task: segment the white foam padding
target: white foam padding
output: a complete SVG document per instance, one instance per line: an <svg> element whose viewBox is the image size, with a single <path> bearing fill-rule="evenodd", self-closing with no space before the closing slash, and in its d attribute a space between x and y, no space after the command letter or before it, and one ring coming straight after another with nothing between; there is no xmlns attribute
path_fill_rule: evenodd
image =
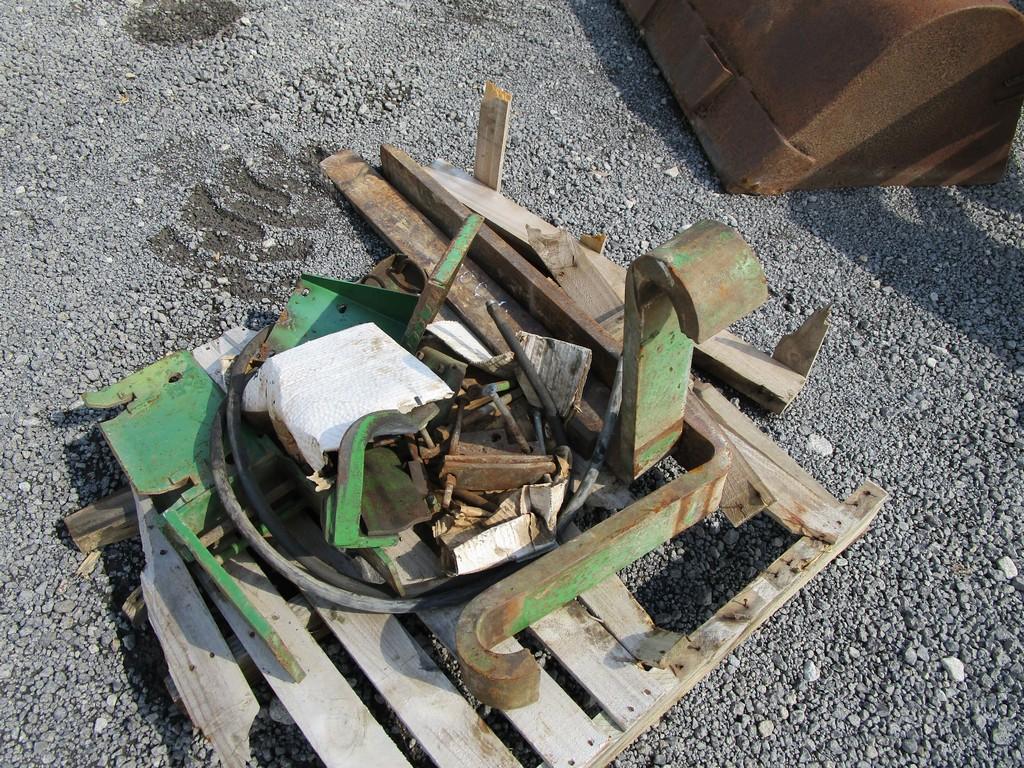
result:
<svg viewBox="0 0 1024 768"><path fill-rule="evenodd" d="M348 427L363 416L377 411L390 410L406 413L419 406L453 396L451 389L425 365L372 323L366 323L310 341L271 357L248 384L243 395L243 409L250 413L267 413L278 430L284 429L293 439L303 459L317 472L325 465L324 453L337 450Z"/></svg>

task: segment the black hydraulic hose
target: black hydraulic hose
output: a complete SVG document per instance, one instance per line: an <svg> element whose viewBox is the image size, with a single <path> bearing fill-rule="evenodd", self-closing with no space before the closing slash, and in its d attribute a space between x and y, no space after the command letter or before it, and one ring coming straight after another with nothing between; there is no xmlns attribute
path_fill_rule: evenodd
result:
<svg viewBox="0 0 1024 768"><path fill-rule="evenodd" d="M233 447L234 467L240 483L252 489L251 502L265 514L261 518L275 539L284 543L275 531L280 532L298 549L282 553L261 535L242 507L229 481L224 441L224 422L239 435L241 428L241 387L244 383L244 374L266 335L260 333L246 346L233 363L229 372L228 395L223 422L219 411L211 427L210 453L211 471L217 493L222 505L238 531L258 555L276 571L301 589L343 609L374 613L408 613L460 604L515 570L518 563L454 581L442 588L414 598L397 598L364 581L349 577L332 570L330 582L317 578L301 565L302 546L290 534L270 507L262 491L251 476L244 445L240 451ZM549 550L549 545L534 554ZM331 567L318 560L326 569Z"/></svg>
<svg viewBox="0 0 1024 768"><path fill-rule="evenodd" d="M502 336L541 402L542 407L558 446L569 445L561 418L550 394L532 363L526 355L514 331L502 315L503 311L497 301L490 300L486 305L488 311Z"/></svg>
<svg viewBox="0 0 1024 768"><path fill-rule="evenodd" d="M623 363L621 356L618 362L602 427L596 442L585 474L573 497L559 515L557 525L557 539L563 540L565 532L593 490L594 483L604 462L606 453L617 424L622 398Z"/></svg>

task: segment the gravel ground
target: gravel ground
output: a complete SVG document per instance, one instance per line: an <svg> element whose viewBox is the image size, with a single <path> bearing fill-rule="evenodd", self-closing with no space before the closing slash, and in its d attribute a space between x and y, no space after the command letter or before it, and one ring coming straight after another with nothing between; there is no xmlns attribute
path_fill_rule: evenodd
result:
<svg viewBox="0 0 1024 768"><path fill-rule="evenodd" d="M80 394L123 376L171 350L193 347L232 325L272 318L300 269L353 279L387 249L317 178L317 152L351 146L376 161L379 142L395 142L419 158L470 164L480 83L489 77L515 93L506 192L527 206L576 232L609 232L611 257L624 262L700 217L736 224L762 257L774 296L742 329L765 349L819 304L833 303L832 329L808 388L784 418L754 417L839 497L870 477L893 494L870 532L619 759L619 765L1002 765L1023 763L1021 629L1024 482L1019 410L1024 381L1021 136L1006 180L990 188L822 191L762 199L725 196L626 16L612 0L421 0L274 3L267 0L27 0L0 6L0 256L4 279L0 547L0 762L12 765L207 765L215 758L166 696L160 650L151 632L128 626L118 611L143 565L137 541L109 547L91 578L76 577L80 556L63 533L62 517L123 483ZM734 531L715 518L629 569L626 578L661 622L690 630L790 541L766 520ZM302 738L261 691L265 705L252 736L259 766L316 763Z"/></svg>

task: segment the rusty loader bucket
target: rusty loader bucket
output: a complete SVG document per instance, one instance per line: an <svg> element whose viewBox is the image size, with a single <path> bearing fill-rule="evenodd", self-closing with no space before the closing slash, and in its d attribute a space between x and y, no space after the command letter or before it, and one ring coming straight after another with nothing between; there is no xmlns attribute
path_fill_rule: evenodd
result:
<svg viewBox="0 0 1024 768"><path fill-rule="evenodd" d="M1024 17L1003 0L829 0L623 0L725 185L732 193L777 194L788 190L854 186L983 184L997 181L1004 172L1024 96Z"/></svg>

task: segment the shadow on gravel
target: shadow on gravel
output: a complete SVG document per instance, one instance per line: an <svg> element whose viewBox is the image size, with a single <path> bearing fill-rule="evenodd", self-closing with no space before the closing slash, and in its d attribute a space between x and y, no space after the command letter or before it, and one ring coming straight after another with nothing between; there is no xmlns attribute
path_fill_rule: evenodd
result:
<svg viewBox="0 0 1024 768"><path fill-rule="evenodd" d="M139 539L132 538L102 547L96 568L107 576L109 589L103 601L110 625L114 627L120 652L114 655L122 664L129 686L128 695L139 711L139 716L154 726L173 761L178 764L184 762L192 741L192 727L184 713L173 704L164 684L166 667L158 640L145 621L138 627L132 625L122 610L125 601L139 584L144 558ZM115 415L112 411L78 408L61 413L61 426L90 426L89 432L65 445L63 457L68 470L67 474L83 506L94 502L127 485L127 480L117 464L99 428L99 423ZM67 549L77 550L62 520L55 520L54 535Z"/></svg>
<svg viewBox="0 0 1024 768"><path fill-rule="evenodd" d="M720 185L701 148L698 140L676 102L666 82L658 71L636 27L618 2L595 3L584 0L569 0L569 4L610 82L614 84L627 108L668 146L671 163L689 166L693 183L703 189L719 191Z"/></svg>
<svg viewBox="0 0 1024 768"><path fill-rule="evenodd" d="M759 515L736 530L720 515L684 532L674 539L671 545L642 559L627 570L628 580L637 599L660 627L687 634L698 628L798 539L780 527L766 515Z"/></svg>
<svg viewBox="0 0 1024 768"><path fill-rule="evenodd" d="M1003 218L1004 233L1011 227L1005 220L1006 214L1019 211L1024 194L1024 180L1020 166L1012 161L1005 179L997 185L952 190L940 188L909 188L918 221L911 220L893 210L886 202L886 193L878 189L830 190L784 195L792 220L822 238L847 257L867 266L880 280L953 325L1016 368L1015 352L1004 347L1005 341L1024 337L1024 316L1004 288L1024 285L1024 258L1020 249L1000 240L965 216L961 196L984 208L994 223ZM618 3L594 3L583 0L568 1L610 81L617 87L626 106L668 145L673 160L688 165L695 183L708 190L720 191L717 176L628 15Z"/></svg>
<svg viewBox="0 0 1024 768"><path fill-rule="evenodd" d="M1016 351L1005 346L1024 337L1024 315L1019 310L1019 295L1024 282L1024 262L1020 248L1012 244L1008 200L1024 199L1024 183L1020 168L1013 164L1002 182L988 187L946 188L907 187L911 201L909 214L898 211L889 202L890 192L877 188L796 193L785 196L791 219L828 243L846 257L873 272L884 286L890 286L988 349L1013 369L1019 365ZM985 209L984 217L993 223L984 229L966 215L962 197Z"/></svg>

